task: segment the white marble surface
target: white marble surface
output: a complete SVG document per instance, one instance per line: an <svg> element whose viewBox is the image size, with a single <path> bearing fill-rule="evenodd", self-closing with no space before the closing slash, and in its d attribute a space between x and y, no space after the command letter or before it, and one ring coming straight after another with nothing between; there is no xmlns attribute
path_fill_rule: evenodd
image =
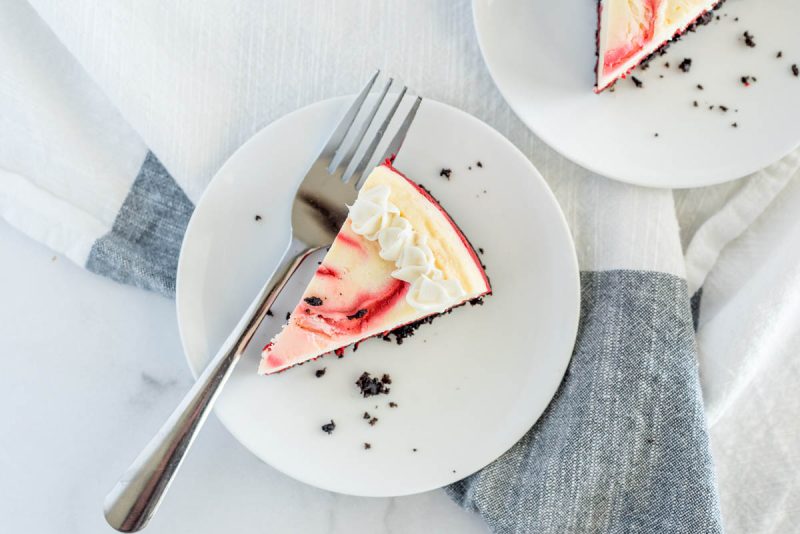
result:
<svg viewBox="0 0 800 534"><path fill-rule="evenodd" d="M43 533L88 534L113 532L102 517L102 500L108 489L188 388L192 380L181 353L173 302L157 295L122 286L87 272L0 222L0 475L0 533ZM394 499L364 499L333 494L295 482L262 463L237 443L213 416L191 452L179 476L147 533L287 532L323 533L487 532L480 518L457 507L442 491Z"/></svg>

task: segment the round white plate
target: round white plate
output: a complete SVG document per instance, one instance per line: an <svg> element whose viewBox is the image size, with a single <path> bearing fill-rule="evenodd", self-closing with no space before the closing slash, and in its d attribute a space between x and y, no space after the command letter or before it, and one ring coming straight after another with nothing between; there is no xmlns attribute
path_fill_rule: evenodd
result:
<svg viewBox="0 0 800 534"><path fill-rule="evenodd" d="M800 79L791 75L791 64L800 64L800 4L796 0L746 1L729 0L717 13L722 17L672 45L666 56L654 60L647 71L635 70L633 74L645 84L638 90L630 79L618 81L615 91L593 94L597 5L594 0L473 0L474 18L480 46L493 79L512 108L534 133L563 155L596 173L626 182L653 187L697 187L735 179L764 168L800 145ZM749 48L740 40L745 29L755 36L757 47ZM694 60L689 74L681 72L677 66L685 57ZM756 76L757 82L746 88L740 81L742 75ZM778 51L783 50L783 59L775 58ZM730 108L724 113L718 105Z"/></svg>
<svg viewBox="0 0 800 534"><path fill-rule="evenodd" d="M339 360L333 354L268 378L256 374L260 349L284 322L286 312L294 307L319 258L310 258L305 269L283 293L216 404L216 414L235 437L261 459L289 476L328 490L364 496L393 496L425 491L454 482L485 466L512 446L539 418L554 394L571 357L579 314L579 277L572 241L561 211L541 175L511 143L477 119L446 105L424 100L395 166L431 190L483 255L495 292L482 306L462 307L424 327L401 346L371 338ZM177 307L181 336L188 362L195 376L201 370L275 266L289 238L288 216L293 192L346 107L350 99L332 99L301 109L269 125L240 148L218 172L198 205L187 230L178 268ZM354 383L362 372L392 376L391 394L362 399ZM336 430L329 436L320 427L333 418ZM450 182L438 175L443 166L453 169ZM380 420L372 427L362 417L365 411ZM316 379L315 370L327 368L325 376Z"/></svg>

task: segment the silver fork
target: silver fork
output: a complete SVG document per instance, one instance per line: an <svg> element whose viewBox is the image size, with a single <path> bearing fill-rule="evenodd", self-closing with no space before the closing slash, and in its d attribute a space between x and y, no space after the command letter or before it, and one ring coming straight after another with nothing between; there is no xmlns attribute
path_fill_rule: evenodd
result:
<svg viewBox="0 0 800 534"><path fill-rule="evenodd" d="M293 202L291 243L277 267L230 335L179 405L139 455L107 496L104 505L105 517L110 526L122 532L135 532L144 528L158 507L193 441L206 419L220 391L278 295L294 272L308 255L331 244L347 217L346 205L354 201L366 175L367 166L373 158L408 88L404 86L389 99L390 109L367 146L366 136L392 86L398 84L391 78L385 82L374 104L364 105L381 72L377 71L360 92L300 185ZM384 158L397 153L410 127L422 99L417 97L388 146ZM358 153L364 153L360 159L355 158Z"/></svg>

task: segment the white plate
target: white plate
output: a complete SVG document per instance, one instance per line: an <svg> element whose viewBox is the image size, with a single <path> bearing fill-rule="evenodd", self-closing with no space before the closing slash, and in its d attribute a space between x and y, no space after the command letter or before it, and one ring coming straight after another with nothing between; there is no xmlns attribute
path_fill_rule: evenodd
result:
<svg viewBox="0 0 800 534"><path fill-rule="evenodd" d="M284 292L215 406L217 415L234 436L261 459L289 476L330 491L367 496L394 496L425 491L451 483L485 466L513 445L537 420L556 391L571 356L579 313L579 279L573 245L562 213L542 177L515 147L495 131L469 115L434 101L425 101L395 163L399 169L431 189L483 255L495 292L483 306L463 307L422 328L401 346L371 338L341 360L332 355L268 378L256 374L260 348L275 333L298 298L317 261L307 261L308 269ZM192 373L198 374L274 267L289 238L288 217L292 193L350 100L334 98L294 112L263 129L235 153L214 178L193 214L185 238L178 269L177 308L182 341ZM362 371L392 375L391 395L361 399L354 383ZM332 418L337 426L330 436L319 428ZM451 182L438 175L443 166L454 169ZM370 427L361 415L366 411L380 419ZM328 368L322 379L314 376L315 370Z"/></svg>
<svg viewBox="0 0 800 534"><path fill-rule="evenodd" d="M593 95L597 9L595 0L473 0L474 17L480 46L493 79L513 110L540 138L569 159L601 175L639 185L658 187L697 187L735 179L764 168L800 145L800 80L790 74L791 63L800 64L800 4L797 0L745 1L728 0L718 13L723 17L672 45L667 55L654 61L648 70L633 72L645 85L638 90L629 79L617 83L616 91ZM748 48L739 40L746 29L755 36L757 48ZM691 71L685 75L676 66L686 57L693 59ZM758 82L746 88L738 81L742 75L754 75ZM707 107L720 104L731 108L727 114ZM783 50L783 59L776 59L776 51Z"/></svg>

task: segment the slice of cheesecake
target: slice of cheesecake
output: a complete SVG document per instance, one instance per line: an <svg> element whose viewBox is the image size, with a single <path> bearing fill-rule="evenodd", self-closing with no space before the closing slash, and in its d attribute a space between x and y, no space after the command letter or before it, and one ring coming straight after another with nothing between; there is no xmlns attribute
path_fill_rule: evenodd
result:
<svg viewBox="0 0 800 534"><path fill-rule="evenodd" d="M600 92L612 85L617 79L626 77L633 69L669 43L697 25L704 24L712 19L712 11L721 4L723 0L599 0L598 12L596 84L595 92Z"/></svg>
<svg viewBox="0 0 800 534"><path fill-rule="evenodd" d="M283 329L263 350L259 373L270 374L307 361L373 336L380 335L442 313L454 307L491 292L489 281L474 250L455 223L428 192L401 174L388 161L375 169L366 180L343 226Z"/></svg>

